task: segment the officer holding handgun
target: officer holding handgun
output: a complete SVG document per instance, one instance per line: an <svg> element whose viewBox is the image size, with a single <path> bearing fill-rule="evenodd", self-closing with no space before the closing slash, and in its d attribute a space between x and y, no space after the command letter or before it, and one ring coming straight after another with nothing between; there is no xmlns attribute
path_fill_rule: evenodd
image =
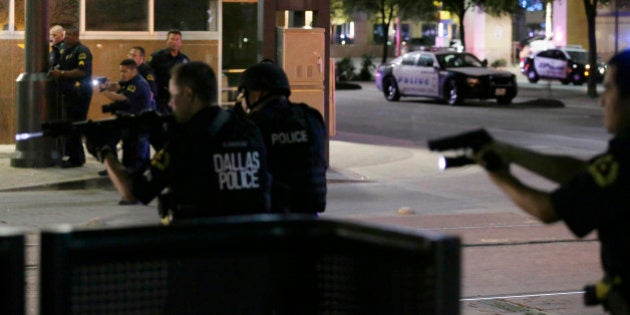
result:
<svg viewBox="0 0 630 315"><path fill-rule="evenodd" d="M601 258L605 275L602 280L595 285L586 287L585 302L589 305L602 303L611 314L629 314L630 290L630 88L630 50L626 50L612 57L604 82L605 90L600 101L603 110L604 126L613 136L607 151L587 161L567 156L558 156L535 152L496 141L492 141L477 151L476 158L481 165L486 165L484 157L489 153L496 154L503 163L498 167L491 167L488 173L493 182L506 193L513 202L525 211L546 223L550 223L562 220L576 236L583 237L597 229L601 247ZM543 191L522 182L511 172L509 166L512 162L561 185L552 192Z"/></svg>
<svg viewBox="0 0 630 315"><path fill-rule="evenodd" d="M129 174L117 160L110 147L103 145L95 149L103 162L114 185L127 202L139 201L146 204L160 194L159 210L164 223L188 219L269 212L269 180L267 172L267 154L260 130L251 122L217 105L217 81L213 68L199 61L174 66L169 83L170 103L176 123L169 130L165 146L154 155L147 170Z"/></svg>
<svg viewBox="0 0 630 315"><path fill-rule="evenodd" d="M113 110L116 115L136 115L146 111L155 110L155 105L150 87L148 83L138 72L137 65L133 59L124 59L120 64L120 82L109 82L101 86L101 93L110 100L114 102L111 106L115 106ZM138 133L129 128L123 130L119 130L122 143L122 164L131 171L139 169L145 166L148 162L150 158L150 150L148 134L144 133ZM110 145L114 149L118 138L115 134ZM104 105L104 112L106 108Z"/></svg>
<svg viewBox="0 0 630 315"><path fill-rule="evenodd" d="M65 36L65 41L60 56L58 66L48 72L51 77L58 79L59 87L62 97L62 103L64 118L73 121L81 121L86 120L93 92L91 79L92 71L92 55L88 47L80 43L79 36L79 29L73 26L66 29ZM64 142L64 152L67 156L67 160L62 160L60 167L81 167L85 162L85 157L81 135L77 133L67 136Z"/></svg>

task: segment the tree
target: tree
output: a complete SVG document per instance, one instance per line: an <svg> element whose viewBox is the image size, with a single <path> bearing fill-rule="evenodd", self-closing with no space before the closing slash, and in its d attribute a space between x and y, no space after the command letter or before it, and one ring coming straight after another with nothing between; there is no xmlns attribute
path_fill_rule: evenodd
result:
<svg viewBox="0 0 630 315"><path fill-rule="evenodd" d="M393 19L397 16L403 18L431 19L435 19L435 13L437 9L431 1L405 0L334 0L331 4L331 8L341 8L344 14L348 16L355 12L363 12L369 15L376 15L385 34L385 38L383 44L382 63L387 62L388 52L388 47L387 34Z"/></svg>
<svg viewBox="0 0 630 315"><path fill-rule="evenodd" d="M461 41L465 46L465 31L464 22L465 14L473 7L477 7L486 13L495 16L499 16L503 14L511 14L515 12L519 5L519 0L442 0L442 10L448 11L456 15L460 21L459 34ZM542 0L546 2L554 0Z"/></svg>
<svg viewBox="0 0 630 315"><path fill-rule="evenodd" d="M602 3L610 2L610 0L583 0L587 21L587 29L589 48L589 63L591 69L597 69L597 50L595 32L595 20L597 13L597 8L599 3L604 4ZM587 95L593 97L597 97L598 93L597 92L596 85L595 76L589 76L587 84Z"/></svg>

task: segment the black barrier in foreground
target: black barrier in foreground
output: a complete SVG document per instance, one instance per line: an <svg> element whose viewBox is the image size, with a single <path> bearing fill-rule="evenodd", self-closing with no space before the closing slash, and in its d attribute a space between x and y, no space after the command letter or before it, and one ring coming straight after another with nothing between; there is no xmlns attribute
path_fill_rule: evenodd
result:
<svg viewBox="0 0 630 315"><path fill-rule="evenodd" d="M24 249L25 243L25 236L16 230L7 228L0 228L0 314L15 315L20 315L25 314L25 253Z"/></svg>
<svg viewBox="0 0 630 315"><path fill-rule="evenodd" d="M41 241L41 257L40 314L333 314L459 314L460 272L460 242L457 237L406 230L398 230L314 217L259 215L208 220L168 226L148 226L111 229L43 231Z"/></svg>

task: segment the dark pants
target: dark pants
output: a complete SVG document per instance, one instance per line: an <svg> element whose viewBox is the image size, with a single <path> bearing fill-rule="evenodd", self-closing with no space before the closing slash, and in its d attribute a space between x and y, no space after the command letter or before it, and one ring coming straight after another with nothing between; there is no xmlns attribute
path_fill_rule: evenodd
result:
<svg viewBox="0 0 630 315"><path fill-rule="evenodd" d="M64 119L74 122L86 120L92 96L92 90L86 90L74 93L63 93L62 98ZM68 157L68 163L80 165L85 164L85 155L82 140L82 135L78 131L65 137L63 141L63 155Z"/></svg>
<svg viewBox="0 0 630 315"><path fill-rule="evenodd" d="M122 164L131 171L135 171L144 167L148 162L150 158L150 146L147 134L139 134L132 132L123 132L122 139Z"/></svg>

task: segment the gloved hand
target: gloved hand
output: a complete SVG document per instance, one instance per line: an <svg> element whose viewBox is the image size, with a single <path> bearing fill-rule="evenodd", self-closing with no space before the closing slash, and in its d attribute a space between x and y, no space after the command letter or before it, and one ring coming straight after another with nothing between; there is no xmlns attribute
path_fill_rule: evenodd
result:
<svg viewBox="0 0 630 315"><path fill-rule="evenodd" d="M107 155L111 153L112 154L116 153L115 152L109 145L106 145L99 147L96 152L96 156L95 156L99 162L103 163L105 160Z"/></svg>
<svg viewBox="0 0 630 315"><path fill-rule="evenodd" d="M101 129L97 130L96 128L86 128L84 133L86 140L86 147L88 152L93 156L100 162L102 163L104 159L105 153L114 152L114 148L117 140L113 135Z"/></svg>

